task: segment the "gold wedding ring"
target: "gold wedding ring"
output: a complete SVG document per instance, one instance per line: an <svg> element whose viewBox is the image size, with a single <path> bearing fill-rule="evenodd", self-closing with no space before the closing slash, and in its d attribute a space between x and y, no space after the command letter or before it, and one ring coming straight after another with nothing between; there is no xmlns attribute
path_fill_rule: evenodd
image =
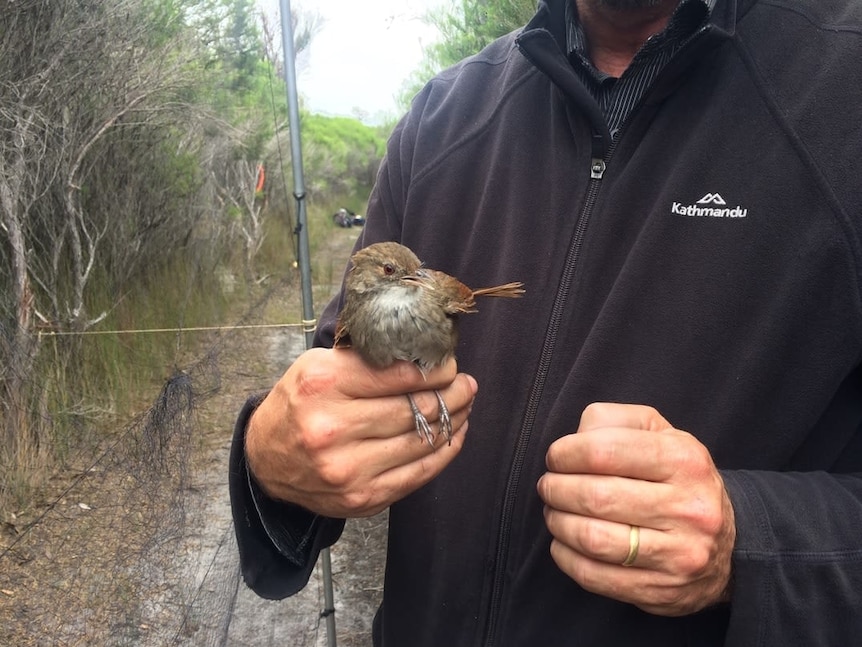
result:
<svg viewBox="0 0 862 647"><path fill-rule="evenodd" d="M628 567L633 565L638 555L640 539L640 527L632 524L630 527L629 542L629 551L621 566Z"/></svg>

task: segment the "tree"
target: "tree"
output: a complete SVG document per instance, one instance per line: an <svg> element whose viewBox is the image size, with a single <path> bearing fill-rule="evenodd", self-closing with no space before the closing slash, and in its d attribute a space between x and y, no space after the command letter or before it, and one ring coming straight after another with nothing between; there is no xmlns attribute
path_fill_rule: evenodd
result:
<svg viewBox="0 0 862 647"><path fill-rule="evenodd" d="M245 266L250 269L264 236L264 212L257 180L258 163L272 153L275 135L286 121L283 84L267 51L263 29L251 0L0 0L0 367L0 476L6 460L27 444L48 448L50 438L40 436L55 420L47 394L52 392L71 402L85 391L85 378L75 383L70 373L79 369L80 337L62 336L50 361L42 355L42 332L82 333L114 315L126 297L180 263L207 265L189 270L189 276L213 275L213 269L233 263L235 247L243 247ZM301 18L300 38L307 45L317 22Z"/></svg>
<svg viewBox="0 0 862 647"><path fill-rule="evenodd" d="M76 304L68 309L74 319L82 315L79 286L87 280L91 266L90 261L98 236L81 217L75 197L81 164L91 144L111 122L110 118L81 138L75 138L69 108L69 87L81 73L81 54L103 43L88 27L98 25L99 32L105 27L104 13L84 2L70 7L31 0L18 3L7 1L1 9L5 21L0 44L0 82L3 88L0 98L0 216L6 241L5 252L12 303L5 305L3 343L5 373L3 381L6 445L13 447L21 426L24 389L37 346L33 333L34 315L44 320L33 282L45 288L56 287L56 276L39 275L34 258L36 249L49 259L42 267L58 269L64 248L72 250L75 278L71 299ZM34 216L44 197L46 202L62 194L60 217L45 231L34 222ZM60 303L59 294L50 295L54 303ZM33 240L34 231L45 235Z"/></svg>
<svg viewBox="0 0 862 647"><path fill-rule="evenodd" d="M523 26L531 19L535 11L535 0L454 0L450 5L431 12L426 17L426 21L437 28L441 35L439 40L426 48L423 62L406 83L401 99L402 107L406 109L413 97L429 79L442 70L479 51L495 39Z"/></svg>
<svg viewBox="0 0 862 647"><path fill-rule="evenodd" d="M178 23L182 0L80 0L60 3L43 0L1 0L3 23L0 33L0 245L0 321L2 364L5 368L0 385L0 413L4 426L4 447L14 453L17 442L33 431L25 422L30 388L38 396L38 381L31 375L39 344L38 327L81 331L97 323L105 315L88 313L88 290L98 270L112 253L128 254L129 250L116 235L129 229L119 223L142 214L140 208L128 213L99 208L99 201L108 202L111 196L99 196L91 190L114 171L102 161L115 144L134 151L134 144L165 125L170 115L179 122L178 113L185 111L184 97L193 82L189 50L185 50ZM116 184L146 183L150 178L113 176Z"/></svg>

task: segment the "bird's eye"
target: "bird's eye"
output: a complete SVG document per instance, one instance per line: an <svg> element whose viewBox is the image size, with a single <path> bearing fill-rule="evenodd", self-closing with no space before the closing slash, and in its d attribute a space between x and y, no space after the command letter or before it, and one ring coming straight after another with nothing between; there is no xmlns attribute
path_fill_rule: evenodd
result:
<svg viewBox="0 0 862 647"><path fill-rule="evenodd" d="M395 273L395 267L391 264L387 263L383 265L383 270L385 275L391 275Z"/></svg>

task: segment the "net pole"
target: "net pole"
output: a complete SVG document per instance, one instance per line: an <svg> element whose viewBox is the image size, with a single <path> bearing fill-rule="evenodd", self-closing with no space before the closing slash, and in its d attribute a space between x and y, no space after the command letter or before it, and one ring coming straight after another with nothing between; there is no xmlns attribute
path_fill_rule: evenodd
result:
<svg viewBox="0 0 862 647"><path fill-rule="evenodd" d="M315 321L313 307L305 190L303 172L300 127L292 18L289 0L280 0L281 25L290 132L291 156L294 184L294 196L297 212L297 258L300 272L303 318L304 323ZM321 552L321 565L324 593L324 609L321 615L325 620L328 647L336 647L336 634L334 596L332 578L330 548L324 548ZM307 349L312 346L313 326L308 324L305 328L305 344Z"/></svg>

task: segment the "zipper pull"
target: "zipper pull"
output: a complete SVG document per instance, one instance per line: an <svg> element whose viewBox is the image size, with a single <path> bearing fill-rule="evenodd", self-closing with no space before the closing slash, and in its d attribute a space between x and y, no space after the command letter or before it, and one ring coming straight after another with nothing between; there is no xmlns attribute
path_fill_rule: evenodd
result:
<svg viewBox="0 0 862 647"><path fill-rule="evenodd" d="M602 179L606 166L604 160L596 158L591 160L591 179L595 179L598 180Z"/></svg>

